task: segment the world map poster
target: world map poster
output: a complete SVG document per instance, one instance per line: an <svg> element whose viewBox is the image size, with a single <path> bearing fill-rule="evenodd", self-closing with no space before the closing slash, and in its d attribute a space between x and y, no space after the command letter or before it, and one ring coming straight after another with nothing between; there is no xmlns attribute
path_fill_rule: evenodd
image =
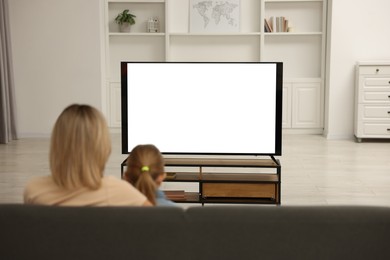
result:
<svg viewBox="0 0 390 260"><path fill-rule="evenodd" d="M240 17L240 0L191 0L189 8L190 8L190 33L238 33L240 29L239 27Z"/></svg>

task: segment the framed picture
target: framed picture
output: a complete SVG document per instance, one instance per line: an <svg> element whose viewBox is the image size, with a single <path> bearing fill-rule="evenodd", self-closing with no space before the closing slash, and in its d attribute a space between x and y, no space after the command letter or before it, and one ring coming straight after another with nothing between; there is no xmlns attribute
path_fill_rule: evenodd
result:
<svg viewBox="0 0 390 260"><path fill-rule="evenodd" d="M240 0L190 0L189 12L190 14L190 33L238 33L240 30Z"/></svg>

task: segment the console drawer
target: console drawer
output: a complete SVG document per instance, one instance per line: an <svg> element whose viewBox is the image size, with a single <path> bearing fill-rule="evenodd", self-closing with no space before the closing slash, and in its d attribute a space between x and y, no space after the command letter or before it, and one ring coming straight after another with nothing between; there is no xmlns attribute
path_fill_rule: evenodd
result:
<svg viewBox="0 0 390 260"><path fill-rule="evenodd" d="M363 105L363 111L364 119L373 119L386 120L390 120L390 105L388 106Z"/></svg>
<svg viewBox="0 0 390 260"><path fill-rule="evenodd" d="M386 137L390 137L390 123L364 123L363 126L363 134L366 135L374 135Z"/></svg>
<svg viewBox="0 0 390 260"><path fill-rule="evenodd" d="M388 66L360 66L359 68L359 72L360 74L373 75L389 75L390 73L390 67Z"/></svg>
<svg viewBox="0 0 390 260"><path fill-rule="evenodd" d="M367 77L369 78L364 78L364 88L381 87L390 87L390 78L377 78Z"/></svg>
<svg viewBox="0 0 390 260"><path fill-rule="evenodd" d="M390 106L390 91L388 92L377 92L365 91L364 94L364 98L363 102L387 102Z"/></svg>
<svg viewBox="0 0 390 260"><path fill-rule="evenodd" d="M277 190L277 184L273 183L202 183L202 192L203 198L212 197L235 198L270 198L275 199Z"/></svg>

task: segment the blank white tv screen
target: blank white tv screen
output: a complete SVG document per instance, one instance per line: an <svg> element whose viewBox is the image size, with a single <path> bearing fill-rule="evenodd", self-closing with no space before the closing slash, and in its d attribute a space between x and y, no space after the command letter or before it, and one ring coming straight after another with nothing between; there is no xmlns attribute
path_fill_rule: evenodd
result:
<svg viewBox="0 0 390 260"><path fill-rule="evenodd" d="M128 153L138 144L154 144L165 154L268 155L281 155L282 87L282 63L274 62L251 62L245 63L231 62L227 63L209 62L121 62L122 127L122 153Z"/></svg>

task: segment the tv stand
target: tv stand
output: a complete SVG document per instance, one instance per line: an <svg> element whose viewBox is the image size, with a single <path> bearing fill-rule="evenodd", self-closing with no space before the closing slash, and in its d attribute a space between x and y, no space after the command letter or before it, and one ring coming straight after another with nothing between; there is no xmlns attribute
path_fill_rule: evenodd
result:
<svg viewBox="0 0 390 260"><path fill-rule="evenodd" d="M272 155L270 155L270 157L276 164L280 163L276 160L278 159L274 159L276 158Z"/></svg>
<svg viewBox="0 0 390 260"><path fill-rule="evenodd" d="M215 203L254 204L274 204L279 205L281 202L281 166L279 160L270 155L270 158L236 159L214 158L165 158L165 164L168 177L163 182L192 183L197 183L199 186L199 192L188 192L182 191L180 196L180 191L172 192L167 192L168 197L172 200L179 203ZM126 160L122 164L122 172L126 164ZM251 169L249 173L243 169ZM190 169L188 171L182 169Z"/></svg>

